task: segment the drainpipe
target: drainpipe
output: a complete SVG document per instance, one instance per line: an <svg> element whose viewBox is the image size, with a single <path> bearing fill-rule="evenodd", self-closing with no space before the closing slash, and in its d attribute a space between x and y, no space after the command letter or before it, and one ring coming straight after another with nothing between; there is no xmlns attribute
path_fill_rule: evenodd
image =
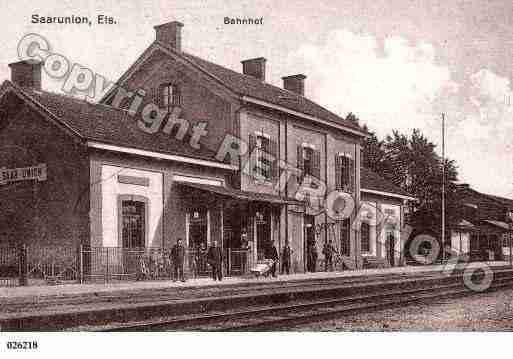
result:
<svg viewBox="0 0 513 359"><path fill-rule="evenodd" d="M287 142L288 134L288 120L286 116L285 119L285 125L284 144L285 148L284 153L285 159L285 163L288 163L288 140ZM289 239L289 229L288 212L289 214L288 208L288 204L285 204L285 240L288 241ZM288 180L285 184L285 196L288 200ZM291 244L290 242L289 245Z"/></svg>
<svg viewBox="0 0 513 359"><path fill-rule="evenodd" d="M357 190L357 185L356 181L357 177L357 146L355 142L354 147L354 176L355 184L354 182L355 198L359 199L359 195L358 193L360 189L359 186ZM358 232L355 228L354 230L355 246L354 250L355 254L355 269L358 269L359 262L358 259ZM356 203L357 209L359 205L359 201L355 201L358 203ZM351 220L349 224L351 227ZM352 217L356 219L356 216Z"/></svg>
<svg viewBox="0 0 513 359"><path fill-rule="evenodd" d="M328 144L327 133L325 133L325 162L325 182L326 190L324 196L324 203L326 204L327 198L327 194L328 174L328 169L327 171L328 165L328 154L327 156L328 150ZM325 246L327 244L328 236L328 231L327 227L328 217L326 212L325 210L324 217L325 225L324 238L324 242Z"/></svg>

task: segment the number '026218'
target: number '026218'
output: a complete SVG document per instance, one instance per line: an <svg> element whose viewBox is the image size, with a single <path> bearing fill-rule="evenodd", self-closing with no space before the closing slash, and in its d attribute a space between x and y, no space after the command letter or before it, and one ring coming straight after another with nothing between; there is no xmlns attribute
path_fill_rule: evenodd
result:
<svg viewBox="0 0 513 359"><path fill-rule="evenodd" d="M14 350L31 350L38 349L38 345L37 341L9 341L5 344L7 345L7 349Z"/></svg>

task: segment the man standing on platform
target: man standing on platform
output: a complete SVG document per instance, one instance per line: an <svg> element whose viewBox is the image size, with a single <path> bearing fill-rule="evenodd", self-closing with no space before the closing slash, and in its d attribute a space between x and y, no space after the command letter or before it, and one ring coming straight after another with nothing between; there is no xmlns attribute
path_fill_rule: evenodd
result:
<svg viewBox="0 0 513 359"><path fill-rule="evenodd" d="M173 264L173 281L176 282L179 277L182 282L185 282L184 271L185 248L183 246L181 238L178 238L177 243L173 247L171 251L171 256Z"/></svg>
<svg viewBox="0 0 513 359"><path fill-rule="evenodd" d="M222 250L217 245L217 241L214 240L211 247L209 249L207 255L207 263L211 266L212 270L212 276L214 281L218 280L222 282Z"/></svg>
<svg viewBox="0 0 513 359"><path fill-rule="evenodd" d="M333 245L331 238L327 243L325 243L323 248L323 252L325 259L325 266L324 270L326 271L330 270L331 272L333 269L333 255L335 251L335 249Z"/></svg>
<svg viewBox="0 0 513 359"><path fill-rule="evenodd" d="M316 272L317 256L318 258L315 240L308 242L307 249L307 270L310 272Z"/></svg>
<svg viewBox="0 0 513 359"><path fill-rule="evenodd" d="M292 251L289 244L288 240L286 240L285 243L282 253L282 264L281 273L284 274L290 274L290 263Z"/></svg>
<svg viewBox="0 0 513 359"><path fill-rule="evenodd" d="M268 252L266 256L267 259L270 259L274 261L270 270L273 277L277 277L276 273L277 267L277 265L279 258L278 252L275 246L273 241L269 242Z"/></svg>

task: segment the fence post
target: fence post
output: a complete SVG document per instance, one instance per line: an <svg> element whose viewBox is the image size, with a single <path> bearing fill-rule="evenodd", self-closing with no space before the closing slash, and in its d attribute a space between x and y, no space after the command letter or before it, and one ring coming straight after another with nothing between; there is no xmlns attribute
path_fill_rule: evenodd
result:
<svg viewBox="0 0 513 359"><path fill-rule="evenodd" d="M19 248L18 253L19 275L19 285L22 286L26 286L28 285L27 274L27 264L28 266L27 259L27 248L25 244L22 244Z"/></svg>
<svg viewBox="0 0 513 359"><path fill-rule="evenodd" d="M80 244L78 250L78 256L79 272L79 276L78 280L79 284L83 284L84 280L83 263L83 246L84 245Z"/></svg>

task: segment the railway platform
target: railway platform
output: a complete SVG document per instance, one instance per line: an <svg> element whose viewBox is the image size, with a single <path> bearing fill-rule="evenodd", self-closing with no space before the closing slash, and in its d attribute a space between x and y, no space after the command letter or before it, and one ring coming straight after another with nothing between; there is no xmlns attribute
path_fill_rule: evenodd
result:
<svg viewBox="0 0 513 359"><path fill-rule="evenodd" d="M0 304L4 303L17 298L25 298L60 297L104 293L135 292L168 289L203 288L212 288L228 286L249 286L266 282L272 283L314 280L333 278L370 277L378 275L395 274L413 275L419 273L440 272L444 270L451 270L455 265L436 265L394 267L382 269L367 269L326 272L322 271L311 273L298 273L286 275L280 275L276 278L268 277L256 278L252 276L240 277L224 277L222 282L214 281L209 277L195 278L189 279L185 282L175 282L171 280L141 281L113 281L106 283L74 284L64 284L0 288ZM478 267L485 264L492 268L508 266L510 262L502 261L459 263L457 268L467 268Z"/></svg>
<svg viewBox="0 0 513 359"><path fill-rule="evenodd" d="M103 284L78 284L32 287L3 288L0 292L0 330L62 330L73 328L88 330L90 326L139 321L162 316L176 320L188 321L191 315L205 315L238 309L267 311L269 305L286 305L288 309L293 303L300 302L307 306L326 305L326 301L340 303L377 301L375 305L381 305L382 301L376 297L404 299L411 295L443 293L449 290L450 294L467 292L461 279L466 273L467 268L477 268L486 264L495 274L496 286L510 285L513 280L513 270L507 262L476 262L446 265L399 267L378 270L374 269L339 272L325 272L285 275L274 278L227 278L219 283L207 278L193 279L184 283L168 281L144 282L123 282Z"/></svg>

